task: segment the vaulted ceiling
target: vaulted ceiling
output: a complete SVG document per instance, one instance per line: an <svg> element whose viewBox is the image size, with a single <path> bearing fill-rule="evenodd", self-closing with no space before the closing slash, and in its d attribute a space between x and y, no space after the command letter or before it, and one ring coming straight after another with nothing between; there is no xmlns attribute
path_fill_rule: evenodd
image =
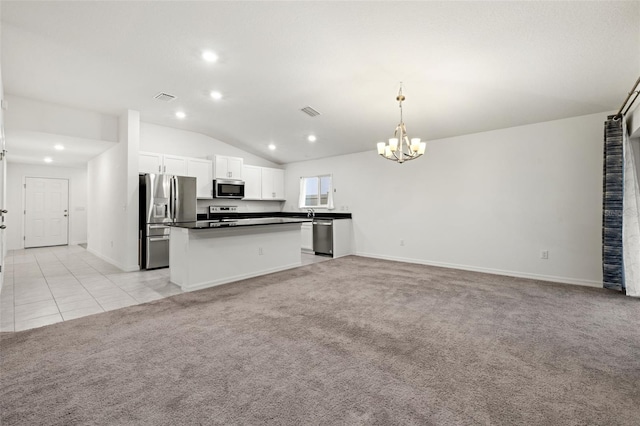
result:
<svg viewBox="0 0 640 426"><path fill-rule="evenodd" d="M430 140L617 109L640 73L640 2L274 2L270 1L248 2L114 2L31 2L1 1L2 73L5 93L113 115L127 109L139 110L143 121L200 132L276 162L283 163L375 149L375 143L390 137L400 118L395 97L401 80L405 88L404 118L410 136ZM200 54L210 48L220 57L215 63L204 62ZM160 102L153 97L161 91L178 97L170 102ZM321 114L313 119L299 110L309 105ZM209 95L212 90L221 91L223 98L216 102ZM184 119L175 118L178 109L187 113ZM311 143L306 138L313 133L318 141Z"/></svg>

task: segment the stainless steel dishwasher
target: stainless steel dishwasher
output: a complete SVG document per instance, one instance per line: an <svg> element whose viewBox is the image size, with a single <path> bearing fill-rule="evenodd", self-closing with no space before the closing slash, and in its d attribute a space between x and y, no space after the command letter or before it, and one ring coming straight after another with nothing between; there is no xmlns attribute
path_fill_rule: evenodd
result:
<svg viewBox="0 0 640 426"><path fill-rule="evenodd" d="M313 249L316 254L320 254L333 256L333 219L313 219Z"/></svg>

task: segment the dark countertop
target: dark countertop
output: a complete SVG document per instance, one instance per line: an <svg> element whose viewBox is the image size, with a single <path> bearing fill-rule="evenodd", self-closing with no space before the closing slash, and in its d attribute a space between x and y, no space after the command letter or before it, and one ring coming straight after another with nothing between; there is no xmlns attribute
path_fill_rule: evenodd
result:
<svg viewBox="0 0 640 426"><path fill-rule="evenodd" d="M208 215L206 214L198 214L198 220L215 219L227 219L225 218L233 219L256 218L302 218L307 219L307 212L265 212L243 213L232 213L226 212L224 213L216 213ZM315 218L330 219L352 219L352 213L339 213L317 212L316 211Z"/></svg>
<svg viewBox="0 0 640 426"><path fill-rule="evenodd" d="M202 229L223 228L249 226L270 225L292 224L293 223L311 222L311 219L304 218L282 217L256 217L254 218L240 218L234 219L230 218L207 220L202 220L191 222L184 222L170 225L176 227L190 229Z"/></svg>

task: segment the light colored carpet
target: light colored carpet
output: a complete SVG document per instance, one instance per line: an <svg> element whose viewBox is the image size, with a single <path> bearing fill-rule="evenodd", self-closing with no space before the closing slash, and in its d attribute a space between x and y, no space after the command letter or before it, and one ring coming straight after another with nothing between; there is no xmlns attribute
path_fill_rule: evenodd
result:
<svg viewBox="0 0 640 426"><path fill-rule="evenodd" d="M1 335L1 425L75 425L130 424L163 425L211 424L230 425L388 424L453 425L482 424L515 425L640 424L640 302L608 291L349 256L270 275L23 332Z"/></svg>

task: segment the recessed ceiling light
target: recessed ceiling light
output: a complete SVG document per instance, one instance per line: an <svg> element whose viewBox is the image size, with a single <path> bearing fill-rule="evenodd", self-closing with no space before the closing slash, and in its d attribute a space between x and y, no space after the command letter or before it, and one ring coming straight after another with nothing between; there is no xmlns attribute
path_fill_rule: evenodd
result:
<svg viewBox="0 0 640 426"><path fill-rule="evenodd" d="M272 143L273 144L269 144L268 147L271 150L275 150L276 148L276 146Z"/></svg>
<svg viewBox="0 0 640 426"><path fill-rule="evenodd" d="M53 161L52 158L48 157L45 157L44 160L44 162L49 163L51 163Z"/></svg>
<svg viewBox="0 0 640 426"><path fill-rule="evenodd" d="M309 135L308 137L308 141L311 142L315 142L317 139L315 135Z"/></svg>
<svg viewBox="0 0 640 426"><path fill-rule="evenodd" d="M59 150L64 150L64 146L60 144L58 144L54 146L54 149Z"/></svg>
<svg viewBox="0 0 640 426"><path fill-rule="evenodd" d="M216 91L212 91L210 94L211 98L213 98L215 100L220 100L222 98L222 94L220 92Z"/></svg>
<svg viewBox="0 0 640 426"><path fill-rule="evenodd" d="M202 52L202 57L205 61L210 62L215 62L219 59L218 58L217 54L212 51L207 51L209 50Z"/></svg>
<svg viewBox="0 0 640 426"><path fill-rule="evenodd" d="M183 111L179 111L175 113L176 117L180 119L184 119L186 117L186 113L182 112Z"/></svg>

